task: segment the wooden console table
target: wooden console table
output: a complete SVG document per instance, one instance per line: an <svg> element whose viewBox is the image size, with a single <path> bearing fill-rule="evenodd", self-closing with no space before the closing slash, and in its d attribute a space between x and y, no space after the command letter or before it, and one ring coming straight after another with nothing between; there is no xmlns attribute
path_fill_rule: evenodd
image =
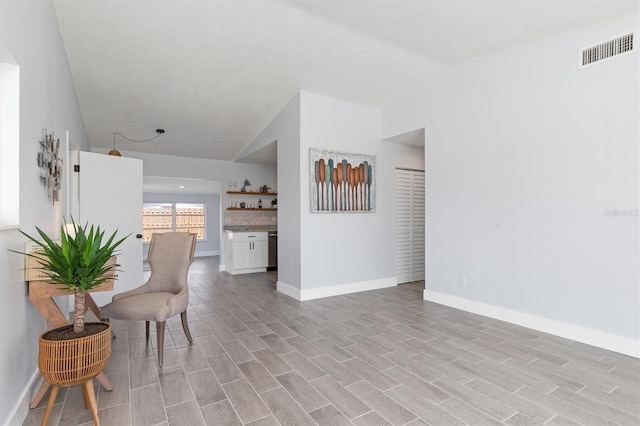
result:
<svg viewBox="0 0 640 426"><path fill-rule="evenodd" d="M74 294L68 290L45 280L34 280L28 281L28 298L53 328L61 327L70 323L52 297L61 296L69 296ZM99 286L93 289L86 295L85 304L87 310L91 310L98 319L100 319L100 311L94 300L90 294L91 292L108 291L113 290L114 279L109 279ZM42 383L30 405L31 409L36 408L50 386L50 385L45 379ZM113 391L113 386L107 376L102 371L96 378L107 391ZM108 263L115 263L115 258L112 258ZM113 271L110 275L114 275Z"/></svg>

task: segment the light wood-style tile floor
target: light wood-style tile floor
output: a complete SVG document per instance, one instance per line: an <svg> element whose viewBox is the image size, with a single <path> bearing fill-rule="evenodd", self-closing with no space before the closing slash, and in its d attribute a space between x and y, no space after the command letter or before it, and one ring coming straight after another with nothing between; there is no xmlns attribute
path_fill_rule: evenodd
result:
<svg viewBox="0 0 640 426"><path fill-rule="evenodd" d="M113 321L117 336L106 372L116 388L110 393L96 387L101 425L389 425L640 425L640 360L421 300L424 282L300 303L275 291L276 272L233 276L218 272L218 257L197 258L191 268L189 322L194 344L190 345L182 332L179 317L168 322L163 369L156 366L155 335L148 341L144 338L144 323ZM54 425L92 424L89 410L85 410L80 387L61 390L49 424ZM46 400L29 413L24 425L40 424Z"/></svg>

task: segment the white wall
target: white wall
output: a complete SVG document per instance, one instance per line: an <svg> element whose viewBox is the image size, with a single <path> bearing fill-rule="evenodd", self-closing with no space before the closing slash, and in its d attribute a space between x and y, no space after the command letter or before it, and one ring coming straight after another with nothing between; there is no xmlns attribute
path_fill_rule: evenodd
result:
<svg viewBox="0 0 640 426"><path fill-rule="evenodd" d="M638 356L638 338L640 334L639 254L639 126L639 62L637 53L577 71L577 50L638 29L637 15L499 53L453 67L383 110L383 136L390 136L425 126L426 130L427 220L427 283L426 298L505 319ZM634 217L607 217L607 210L635 210ZM467 276L467 288L458 287L458 275Z"/></svg>
<svg viewBox="0 0 640 426"><path fill-rule="evenodd" d="M62 140L64 146L66 129L70 132L71 141L76 148L87 149L86 135L58 26L56 15L52 3L44 0L0 1L0 41L17 61L20 67L20 228L29 233L35 233L35 225L56 236L66 203L66 187L63 191L61 202L54 205L47 197L46 191L40 184L36 158L42 129L46 128ZM0 405L0 424L21 424L26 415L31 396L31 386L39 376L37 370L38 336L45 328L45 321L28 300L26 287L21 270L24 264L22 256L7 251L7 249L22 250L25 239L15 230L2 230L0 234L0 281L4 290L0 301L0 320L3 324L0 333L0 379L3 389Z"/></svg>
<svg viewBox="0 0 640 426"><path fill-rule="evenodd" d="M300 182L303 196L299 207L301 212L302 268L302 290L377 280L390 280L393 286L394 269L389 236L391 229L390 205L382 200L392 196L393 181L386 182L383 167L384 158L377 155L380 144L380 110L338 100L302 91L301 100L301 123ZM317 148L352 153L376 155L375 173L377 194L376 211L372 213L352 213L336 214L310 213L310 198L309 179L310 173L309 148Z"/></svg>
<svg viewBox="0 0 640 426"><path fill-rule="evenodd" d="M168 202L191 203L205 203L206 240L197 242L195 253L195 257L204 256L210 256L219 255L220 251L220 225L221 221L220 198L220 194L190 194L168 193L143 193L143 202ZM145 242L143 245L143 259L147 258L149 243Z"/></svg>
<svg viewBox="0 0 640 426"><path fill-rule="evenodd" d="M278 141L277 150L278 165L277 169L278 197L278 280L298 289L301 275L300 264L300 207L301 191L300 184L298 179L300 167L299 159L300 147L300 95L296 94L288 103L255 139L245 152L252 152L276 140Z"/></svg>

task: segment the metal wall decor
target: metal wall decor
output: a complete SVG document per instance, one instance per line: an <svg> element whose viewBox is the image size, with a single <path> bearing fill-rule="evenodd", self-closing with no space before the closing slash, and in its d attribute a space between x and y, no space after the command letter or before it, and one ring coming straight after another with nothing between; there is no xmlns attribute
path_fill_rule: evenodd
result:
<svg viewBox="0 0 640 426"><path fill-rule="evenodd" d="M59 138L54 139L53 133L48 133L46 129L42 129L42 139L39 141L40 145L40 149L37 155L37 163L40 170L40 181L47 189L48 198L51 199L53 204L59 200L59 196L62 180L62 159L59 154L60 141Z"/></svg>
<svg viewBox="0 0 640 426"><path fill-rule="evenodd" d="M360 154L351 154L310 148L310 209L311 213L320 212L343 213L341 212L374 212L376 203L375 156Z"/></svg>

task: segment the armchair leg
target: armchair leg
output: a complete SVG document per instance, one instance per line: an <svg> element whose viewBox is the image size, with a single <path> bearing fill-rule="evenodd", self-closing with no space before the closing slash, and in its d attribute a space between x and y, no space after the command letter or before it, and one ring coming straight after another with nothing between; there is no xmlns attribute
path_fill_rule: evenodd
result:
<svg viewBox="0 0 640 426"><path fill-rule="evenodd" d="M165 325L165 321L156 322L157 339L158 353L158 363L159 367L162 367L163 361L163 353L164 339Z"/></svg>
<svg viewBox="0 0 640 426"><path fill-rule="evenodd" d="M145 333L146 339L147 340L149 340L150 334L150 323L149 321L145 321L145 329L146 335Z"/></svg>
<svg viewBox="0 0 640 426"><path fill-rule="evenodd" d="M185 309L185 311L181 313L181 318L183 329L187 338L190 343L193 343L193 340L190 331L188 327L187 316L187 312Z"/></svg>

